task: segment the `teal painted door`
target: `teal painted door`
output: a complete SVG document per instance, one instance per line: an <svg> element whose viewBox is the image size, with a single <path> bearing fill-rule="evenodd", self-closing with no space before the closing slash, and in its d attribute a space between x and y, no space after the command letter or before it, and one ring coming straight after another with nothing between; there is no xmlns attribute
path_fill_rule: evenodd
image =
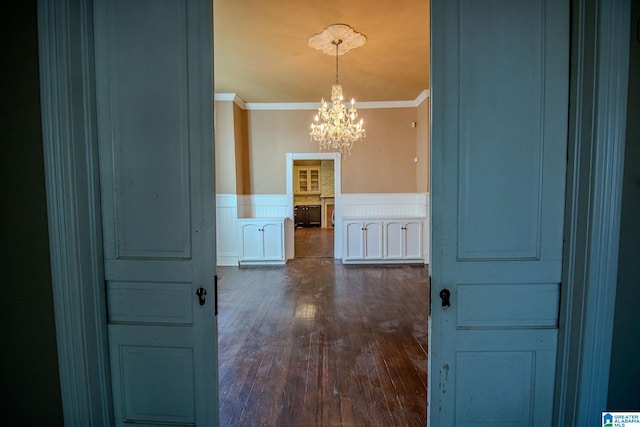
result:
<svg viewBox="0 0 640 427"><path fill-rule="evenodd" d="M568 106L569 3L552 0L510 1L432 0L432 248L432 338L429 415L432 426L550 426L552 419L562 255ZM450 292L450 306L444 308L440 294L444 288Z"/></svg>
<svg viewBox="0 0 640 427"><path fill-rule="evenodd" d="M214 285L214 224L212 92L212 13L210 0L99 0L94 3L98 128L109 344L115 425L181 425L212 426L218 424L216 323ZM201 287L206 293L202 299L196 294Z"/></svg>

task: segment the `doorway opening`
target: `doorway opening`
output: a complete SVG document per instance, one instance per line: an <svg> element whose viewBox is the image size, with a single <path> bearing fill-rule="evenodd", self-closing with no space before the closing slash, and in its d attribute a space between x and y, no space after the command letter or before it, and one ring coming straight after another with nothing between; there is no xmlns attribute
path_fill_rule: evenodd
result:
<svg viewBox="0 0 640 427"><path fill-rule="evenodd" d="M294 220L294 258L306 257L332 258L334 253L334 225L333 216L335 200L334 191L334 160L294 160L293 216Z"/></svg>
<svg viewBox="0 0 640 427"><path fill-rule="evenodd" d="M337 227L336 214L341 191L340 153L287 153L287 190L294 229L290 243L293 248L294 258L339 258L339 227Z"/></svg>

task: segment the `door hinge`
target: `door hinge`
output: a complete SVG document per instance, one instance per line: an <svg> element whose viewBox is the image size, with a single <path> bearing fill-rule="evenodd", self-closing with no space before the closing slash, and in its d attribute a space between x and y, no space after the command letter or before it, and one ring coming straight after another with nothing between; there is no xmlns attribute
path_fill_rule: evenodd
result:
<svg viewBox="0 0 640 427"><path fill-rule="evenodd" d="M218 314L218 280L219 278L216 274L214 277L214 315L217 316Z"/></svg>

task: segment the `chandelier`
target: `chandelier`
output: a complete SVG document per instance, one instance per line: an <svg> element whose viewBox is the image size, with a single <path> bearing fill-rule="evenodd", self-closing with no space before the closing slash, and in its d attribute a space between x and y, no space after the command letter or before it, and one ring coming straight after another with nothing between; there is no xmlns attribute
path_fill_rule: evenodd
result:
<svg viewBox="0 0 640 427"><path fill-rule="evenodd" d="M338 56L345 53L349 50L363 45L367 39L363 35L355 32L351 27L341 24L337 24L327 27L324 31L309 38L309 45L326 53L331 52L331 47L335 45L336 69L336 83L332 86L330 107L322 97L318 111L311 126L310 139L319 143L320 149L337 151L350 155L354 143L361 140L366 136L362 118L358 121L358 115L355 105L355 99L351 100L349 109L343 102L343 91L338 79Z"/></svg>

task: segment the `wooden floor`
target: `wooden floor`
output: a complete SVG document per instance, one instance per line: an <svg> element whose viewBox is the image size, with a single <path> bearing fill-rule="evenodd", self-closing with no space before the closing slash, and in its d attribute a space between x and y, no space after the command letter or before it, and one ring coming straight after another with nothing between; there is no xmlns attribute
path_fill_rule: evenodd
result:
<svg viewBox="0 0 640 427"><path fill-rule="evenodd" d="M300 227L295 229L295 258L306 257L317 257L334 258L334 228L320 228L314 227L304 228Z"/></svg>
<svg viewBox="0 0 640 427"><path fill-rule="evenodd" d="M331 258L306 257L291 260L283 267L219 267L219 380L221 425L226 426L426 426L428 275L427 266L346 266Z"/></svg>

